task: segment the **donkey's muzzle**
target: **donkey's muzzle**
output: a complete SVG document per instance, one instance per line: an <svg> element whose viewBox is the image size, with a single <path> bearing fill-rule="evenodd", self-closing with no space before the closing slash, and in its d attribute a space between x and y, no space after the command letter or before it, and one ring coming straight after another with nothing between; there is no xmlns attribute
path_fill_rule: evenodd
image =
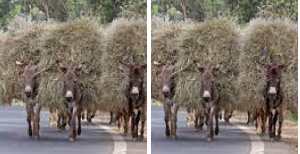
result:
<svg viewBox="0 0 300 154"><path fill-rule="evenodd" d="M65 97L66 101L71 102L73 99L73 97Z"/></svg>
<svg viewBox="0 0 300 154"><path fill-rule="evenodd" d="M139 93L131 93L131 98L135 100L138 99L139 95Z"/></svg>
<svg viewBox="0 0 300 154"><path fill-rule="evenodd" d="M169 97L170 93L169 91L163 91L163 94L165 98Z"/></svg>
<svg viewBox="0 0 300 154"><path fill-rule="evenodd" d="M205 102L209 102L210 98L211 97L203 97L203 99Z"/></svg>
<svg viewBox="0 0 300 154"><path fill-rule="evenodd" d="M32 92L30 91L25 91L25 94L27 98L33 97L32 96Z"/></svg>

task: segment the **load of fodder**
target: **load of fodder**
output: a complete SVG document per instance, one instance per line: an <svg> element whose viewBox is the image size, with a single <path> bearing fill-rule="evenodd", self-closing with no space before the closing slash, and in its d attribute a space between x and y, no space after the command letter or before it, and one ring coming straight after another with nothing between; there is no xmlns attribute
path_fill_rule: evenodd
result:
<svg viewBox="0 0 300 154"><path fill-rule="evenodd" d="M69 66L84 64L82 72L78 77L78 81L77 81L81 88L83 93L83 107L94 107L99 102L100 98L99 91L96 83L101 74L101 57L104 51L103 30L96 20L87 18L83 18L63 23L59 23L52 27L47 34L42 36L41 40L43 41L42 48L43 52L41 52L40 63L40 70L46 70L40 75L39 94L39 98L45 107L63 107L63 73L58 68L56 61L61 58L63 65Z"/></svg>
<svg viewBox="0 0 300 154"><path fill-rule="evenodd" d="M170 22L159 22L160 27L157 29L152 29L151 48L151 55L152 61L161 62L163 62L172 61L176 59L177 54L179 46L178 47L179 41L179 37L182 31L182 28L183 24L181 24ZM159 87L157 79L156 72L157 71L156 67L152 62L151 77L151 92L152 98L161 99L159 95L160 95Z"/></svg>
<svg viewBox="0 0 300 154"><path fill-rule="evenodd" d="M237 108L241 110L252 110L263 106L264 104L263 89L265 85L265 72L263 68L257 64L257 62L264 63L276 62L290 64L285 71L282 72L282 85L284 96L284 102L289 108L297 110L298 98L297 93L298 83L297 85L298 77L298 67L297 63L298 59L298 35L297 24L287 19L266 19L258 18L250 21L250 22L243 30L240 36L240 43L242 51L239 63L239 72L237 88L239 89L238 101Z"/></svg>
<svg viewBox="0 0 300 154"><path fill-rule="evenodd" d="M176 83L176 101L180 103L181 106L186 107L192 107L200 110L202 109L201 102L202 100L200 92L201 86L201 76L193 62L198 55L202 65L214 65L221 64L221 71L216 77L216 83L220 92L220 104L222 108L228 108L232 106L235 101L236 95L236 91L234 87L234 82L237 76L237 72L236 68L239 55L238 37L239 33L239 28L235 22L230 20L220 18L222 19L216 19L197 24L192 26L184 32L184 34L180 36L181 40L180 47L180 51L178 52L177 65L176 63L177 70L184 70L175 77Z"/></svg>
<svg viewBox="0 0 300 154"><path fill-rule="evenodd" d="M108 108L107 109L112 111L121 109L127 101L125 94L129 82L128 75L120 70L120 61L123 61L125 63L131 63L135 62L146 63L147 49L147 25L146 20L142 19L128 19L120 18L113 21L108 27L105 34L106 42L106 51L102 58L101 63L102 61L103 74L98 84L101 88L101 103ZM144 85L145 89L147 80L145 70ZM127 49L125 53L124 51Z"/></svg>
<svg viewBox="0 0 300 154"><path fill-rule="evenodd" d="M41 42L40 37L45 33L47 28L46 24L42 23L31 24L31 21L24 21L23 24L28 26L25 28L19 29L19 27L9 26L9 32L5 33L6 37L4 42L0 46L0 59L1 81L2 82L1 87L0 97L2 103L11 103L13 98L21 99L21 88L19 79L19 70L18 66L16 66L15 62L18 61L25 63L29 63L31 61L37 61L40 57L40 53L42 52L41 47Z"/></svg>

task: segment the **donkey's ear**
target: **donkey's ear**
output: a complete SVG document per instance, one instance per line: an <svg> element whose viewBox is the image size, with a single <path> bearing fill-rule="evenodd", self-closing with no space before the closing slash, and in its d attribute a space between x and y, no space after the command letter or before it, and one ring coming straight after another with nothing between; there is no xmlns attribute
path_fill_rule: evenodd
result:
<svg viewBox="0 0 300 154"><path fill-rule="evenodd" d="M215 75L219 73L219 72L223 73L227 73L223 70L222 71L223 65L222 63L219 63L213 68L213 72Z"/></svg>
<svg viewBox="0 0 300 154"><path fill-rule="evenodd" d="M57 60L56 63L57 63L60 70L64 73L68 72L67 71L67 68L64 66L60 60Z"/></svg>
<svg viewBox="0 0 300 154"><path fill-rule="evenodd" d="M155 65L157 69L156 70L156 75L161 73L163 69L163 67L165 64L164 63L160 63L156 61L153 61L153 65Z"/></svg>
<svg viewBox="0 0 300 154"><path fill-rule="evenodd" d="M193 61L196 66L197 70L201 73L204 73L205 69L205 68L200 65L199 60L198 58Z"/></svg>
<svg viewBox="0 0 300 154"><path fill-rule="evenodd" d="M142 63L140 66L140 67L142 70L146 70L147 68L147 64L146 63Z"/></svg>
<svg viewBox="0 0 300 154"><path fill-rule="evenodd" d="M285 70L289 65L290 64L286 64L280 63L279 65L278 63L278 68L282 70Z"/></svg>
<svg viewBox="0 0 300 154"><path fill-rule="evenodd" d="M19 70L19 74L22 74L24 72L26 64L18 61L15 61L15 63L20 69Z"/></svg>
<svg viewBox="0 0 300 154"><path fill-rule="evenodd" d="M75 73L78 75L81 74L82 70L83 72L84 63L79 64L75 69Z"/></svg>

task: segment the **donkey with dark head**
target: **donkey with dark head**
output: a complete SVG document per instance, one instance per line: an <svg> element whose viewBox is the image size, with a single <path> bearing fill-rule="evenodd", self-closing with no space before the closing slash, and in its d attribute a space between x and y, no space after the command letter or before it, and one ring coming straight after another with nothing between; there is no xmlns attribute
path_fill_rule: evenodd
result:
<svg viewBox="0 0 300 154"><path fill-rule="evenodd" d="M23 90L23 94L22 96L26 103L27 120L28 126L28 134L30 137L34 137L38 138L40 137L39 132L39 128L40 128L39 124L40 120L40 115L41 105L38 100L38 83L37 78L40 72L38 72L39 68L38 67L38 62L31 62L28 64L24 64L20 62L16 62L17 65L20 66L20 70L19 74L20 74L21 83ZM33 123L33 128L32 126Z"/></svg>
<svg viewBox="0 0 300 154"><path fill-rule="evenodd" d="M65 104L68 110L68 122L71 128L70 141L75 141L76 137L76 136L81 134L81 122L82 102L82 91L79 85L78 80L78 76L79 76L83 66L83 63L78 66L73 65L69 66L65 66L62 62L61 60L57 60L57 61L59 68L63 73L63 79L64 83L63 90L63 95L65 102ZM78 129L76 129L76 117L78 121Z"/></svg>
<svg viewBox="0 0 300 154"><path fill-rule="evenodd" d="M121 62L123 66L125 66L126 70L124 71L129 77L129 84L126 93L126 95L128 99L128 107L129 115L131 118L131 128L132 136L133 140L138 140L138 125L141 119L141 121L140 139L144 139L144 128L146 120L146 112L147 108L146 99L146 91L144 86L144 72L147 66L146 64L135 63L131 64L126 64L122 62Z"/></svg>
<svg viewBox="0 0 300 154"><path fill-rule="evenodd" d="M179 104L175 102L175 87L176 89L175 78L176 73L175 70L175 62L168 61L166 64L162 63L154 62L154 65L158 66L157 67L157 72L156 72L158 79L158 83L161 87L161 91L163 95L164 103L164 110L165 116L164 118L166 127L165 132L165 136L170 137L177 138L177 113L179 108Z"/></svg>
<svg viewBox="0 0 300 154"><path fill-rule="evenodd" d="M268 120L269 124L268 128L270 139L271 140L273 141L275 137L276 126L277 120L279 120L278 137L280 140L281 136L281 129L283 121L283 94L281 86L281 78L282 70L288 65L276 63L274 62L275 63L265 64L260 64L263 65L266 71L266 83L263 94L264 94L265 100L266 101L264 115L267 118L263 118L266 120L268 118ZM264 129L265 121L263 121L262 124L262 129Z"/></svg>
<svg viewBox="0 0 300 154"><path fill-rule="evenodd" d="M205 111L206 123L208 127L207 141L212 141L214 136L214 135L218 135L219 131L218 119L219 115L220 106L219 105L219 100L220 98L219 91L215 83L215 77L220 68L220 64L219 64L215 66L211 65L205 66L201 65L198 57L194 62L195 63L198 70L201 74L202 78L201 85L201 93L200 93L203 100L202 106L203 105ZM214 119L215 117L215 121L216 127L215 125L215 129L213 132L213 125Z"/></svg>

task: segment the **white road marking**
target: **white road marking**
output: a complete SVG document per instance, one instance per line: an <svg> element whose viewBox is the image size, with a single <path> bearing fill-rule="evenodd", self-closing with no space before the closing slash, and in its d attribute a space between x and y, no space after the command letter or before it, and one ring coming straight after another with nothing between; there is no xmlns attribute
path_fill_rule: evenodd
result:
<svg viewBox="0 0 300 154"><path fill-rule="evenodd" d="M262 140L256 133L253 129L251 129L248 127L241 125L235 124L233 123L237 128L242 130L246 133L247 133L250 139L251 143L250 153L248 154L264 154L264 142ZM232 118L232 122L238 122L240 121L234 120Z"/></svg>
<svg viewBox="0 0 300 154"><path fill-rule="evenodd" d="M111 136L112 135L113 140L114 144L114 146L112 154L126 154L127 152L127 145L123 137L118 133L116 129L106 126L102 125L99 125L99 128L104 130L108 132Z"/></svg>

